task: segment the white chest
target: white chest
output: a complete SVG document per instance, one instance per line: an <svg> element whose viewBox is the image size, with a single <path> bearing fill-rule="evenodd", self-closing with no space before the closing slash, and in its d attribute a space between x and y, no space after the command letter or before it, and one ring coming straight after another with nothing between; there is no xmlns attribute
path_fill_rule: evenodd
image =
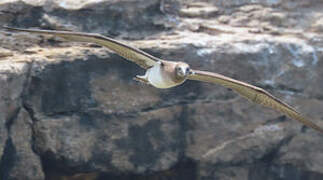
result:
<svg viewBox="0 0 323 180"><path fill-rule="evenodd" d="M150 84L157 88L169 88L177 85L177 83L173 82L170 77L166 74L168 73L162 72L160 65L157 65L147 70L147 78Z"/></svg>

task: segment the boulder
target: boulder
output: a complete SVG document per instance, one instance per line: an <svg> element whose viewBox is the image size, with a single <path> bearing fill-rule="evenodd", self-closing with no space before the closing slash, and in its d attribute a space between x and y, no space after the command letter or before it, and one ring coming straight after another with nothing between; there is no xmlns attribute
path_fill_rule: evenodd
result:
<svg viewBox="0 0 323 180"><path fill-rule="evenodd" d="M0 29L0 179L62 179L85 180L106 179L157 179L185 179L189 180L234 179L244 180L273 179L293 180L298 179L318 180L323 178L322 135L277 112L249 102L228 89L217 85L188 81L182 85L171 89L157 89L132 80L133 76L144 74L144 70L103 47L87 43L68 42L55 37L9 32ZM146 1L142 0L58 1L11 0L0 2L0 25L31 28L55 29L99 33L126 42L162 59L186 61L194 69L206 70L218 73L262 87L309 117L323 128L323 47L321 31L323 3L316 1L227 1L191 2L176 0Z"/></svg>

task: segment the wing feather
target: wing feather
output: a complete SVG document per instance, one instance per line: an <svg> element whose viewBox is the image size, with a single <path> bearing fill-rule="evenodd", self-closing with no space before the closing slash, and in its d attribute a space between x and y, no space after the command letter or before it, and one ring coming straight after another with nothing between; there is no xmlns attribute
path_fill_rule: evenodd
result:
<svg viewBox="0 0 323 180"><path fill-rule="evenodd" d="M95 43L102 46L106 47L121 56L137 64L142 67L142 68L147 69L155 65L158 60L159 62L159 58L157 58L145 52L134 47L130 46L118 41L108 37L99 34L64 31L47 30L25 29L19 28L3 27L8 30L13 31L18 31L47 35L53 35L64 38L65 39L70 41Z"/></svg>
<svg viewBox="0 0 323 180"><path fill-rule="evenodd" d="M250 101L273 109L281 112L285 114L291 118L296 120L302 123L307 126L312 128L322 133L323 133L323 129L317 125L310 121L305 117L303 116L293 108L279 99L275 97L266 91L261 88L227 77L220 74L208 72L204 71L192 70L192 75L190 75L188 79L218 84L234 90L236 92Z"/></svg>

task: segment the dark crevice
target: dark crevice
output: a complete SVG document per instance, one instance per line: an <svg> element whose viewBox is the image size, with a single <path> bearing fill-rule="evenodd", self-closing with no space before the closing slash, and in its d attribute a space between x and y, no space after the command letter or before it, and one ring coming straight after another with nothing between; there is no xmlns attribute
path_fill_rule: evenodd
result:
<svg viewBox="0 0 323 180"><path fill-rule="evenodd" d="M315 99L322 101L323 99L323 95L312 95L308 98Z"/></svg>
<svg viewBox="0 0 323 180"><path fill-rule="evenodd" d="M8 117L5 122L5 126L8 133L8 137L6 141L3 153L0 162L0 179L8 179L10 175L11 170L14 166L17 156L15 146L12 141L11 136L12 136L11 132L11 128L18 116L22 108L24 92L28 83L27 81L31 71L31 66L28 66L27 74L26 75L26 79L23 83L23 88L20 97L20 106L16 107L13 111Z"/></svg>
<svg viewBox="0 0 323 180"><path fill-rule="evenodd" d="M53 152L49 151L46 151L41 158L41 162L45 176L45 179L50 179L52 175L53 176L69 176L76 172L74 171L73 173L73 168L67 166L65 161L66 161L63 157L59 159L55 159L57 158L55 154Z"/></svg>
<svg viewBox="0 0 323 180"><path fill-rule="evenodd" d="M29 89L31 80L31 76L32 70L34 63L34 61L30 62L28 68L26 75L26 79L23 85L23 90L21 94L21 98L22 102L21 101L22 106L28 113L30 117L33 122L36 122L37 120L34 115L34 112L32 108L27 102L27 98L29 94Z"/></svg>
<svg viewBox="0 0 323 180"><path fill-rule="evenodd" d="M182 110L178 118L177 118L179 122L180 125L180 129L175 137L178 139L179 139L179 144L178 146L184 151L180 151L179 154L180 162L182 161L182 157L183 158L185 162L186 157L185 152L185 148L186 150L188 145L187 138L188 134L186 133L188 132L193 129L194 129L189 122L189 118L190 116L194 116L194 111L190 113L189 112L189 107L186 106L188 105L182 105Z"/></svg>
<svg viewBox="0 0 323 180"><path fill-rule="evenodd" d="M241 168L248 169L248 179L251 180L256 180L265 177L269 176L273 176L277 178L269 178L267 179L270 180L275 179L286 180L284 179L289 180L290 175L285 177L287 178L278 178L276 177L279 172L276 168L283 168L287 165L277 164L276 165L275 160L278 159L281 152L281 148L289 144L290 142L294 137L294 135L288 135L288 136L272 147L268 152L264 153L264 155L260 158L250 160L252 161L244 160L243 160L235 162L224 162L226 163L221 162L214 165L211 166L213 166L211 172L214 175L215 179L220 178L218 175L227 170L230 172L230 171L235 169L236 168ZM291 166L292 170L301 173L305 173L303 172L299 172L299 171L296 166Z"/></svg>
<svg viewBox="0 0 323 180"><path fill-rule="evenodd" d="M147 112L164 108L175 106L184 106L191 105L197 103L206 104L204 103L208 103L227 102L225 101L229 102L233 99L235 99L236 98L225 99L227 100L217 99L201 98L191 99L187 98L187 99L182 98L182 99L171 101L173 102L168 102L166 101L156 104L153 106L148 107L138 110L138 112Z"/></svg>
<svg viewBox="0 0 323 180"><path fill-rule="evenodd" d="M108 180L112 179L125 180L151 180L149 179L158 180L188 180L196 180L198 176L198 169L197 164L198 163L193 160L189 159L184 159L178 162L178 163L168 170L166 170L158 172L153 172L142 174L134 174L130 173L122 174L102 173L101 173L97 179L98 180Z"/></svg>
<svg viewBox="0 0 323 180"><path fill-rule="evenodd" d="M31 117L32 122L34 122L38 121L36 117L34 116L34 112L32 108L26 104L23 104L24 111L25 109L26 111L29 115L30 119Z"/></svg>
<svg viewBox="0 0 323 180"><path fill-rule="evenodd" d="M12 117L9 117L6 121L5 125L8 133L8 135L10 135L11 127L14 122L14 121L18 116L21 108L19 107L17 108L16 108L11 116Z"/></svg>
<svg viewBox="0 0 323 180"><path fill-rule="evenodd" d="M288 136L282 140L268 152L266 154L265 153L263 157L259 159L259 162L264 163L270 164L271 163L276 159L277 159L280 152L280 149L284 146L289 144L290 142L294 137L294 135L290 135Z"/></svg>
<svg viewBox="0 0 323 180"><path fill-rule="evenodd" d="M105 116L115 117L122 118L130 118L137 117L140 113L144 113L157 110L159 109L168 108L174 106L183 106L190 105L196 103L208 103L219 102L223 102L223 100L216 100L206 99L200 98L202 99L197 99L193 101L189 99L182 99L177 101L169 102L163 102L147 107L140 109L135 110L126 112L121 112L105 113ZM46 114L47 117L57 117L55 118L61 117L74 115L79 114L89 113L90 111L83 109L85 110L79 110L59 111L51 112ZM31 108L27 105L23 108L27 109L30 114L33 115L34 114L32 108ZM32 115L34 121L38 120L33 116ZM230 99L226 101L230 101L232 99Z"/></svg>
<svg viewBox="0 0 323 180"><path fill-rule="evenodd" d="M16 150L10 137L6 140L4 151L0 161L0 179L7 180L5 179L9 179L10 174L9 174L13 168L17 157L16 154Z"/></svg>
<svg viewBox="0 0 323 180"><path fill-rule="evenodd" d="M31 105L29 105L27 101L27 97L29 96L29 90L31 82L33 66L34 65L34 61L33 61L29 63L28 64L28 69L26 74L26 78L23 85L23 89L21 95L21 108L26 111L28 115L31 120L31 123L29 124L31 131L31 149L34 154L38 156L40 156L35 147L35 130L34 123L38 121L38 120L35 116L34 110L33 110ZM43 169L43 165L41 162L41 166ZM41 160L41 157L40 158Z"/></svg>
<svg viewBox="0 0 323 180"><path fill-rule="evenodd" d="M183 100L179 100L171 102L162 102L149 107L143 108L138 111L139 112L147 112L160 109L169 107L173 106L182 105L186 105L194 103L195 102L193 102L189 99L181 99Z"/></svg>
<svg viewBox="0 0 323 180"><path fill-rule="evenodd" d="M15 119L17 119L18 116L20 111L20 107L16 108L11 116L7 119L5 124L7 132L8 132L8 137L5 144L2 156L0 160L0 179L8 179L9 173L14 166L16 155L16 151L10 136L11 134L11 128L13 124Z"/></svg>
<svg viewBox="0 0 323 180"><path fill-rule="evenodd" d="M111 173L103 172L88 172L72 174L65 174L61 172L53 171L49 171L47 172L49 176L46 176L46 180L61 180L65 179L74 180L84 179L99 180L112 180L116 179L121 180L183 180L196 180L198 176L198 163L192 159L184 158L172 167L166 170L154 172L146 172L141 174L129 173L115 173L112 171Z"/></svg>
<svg viewBox="0 0 323 180"><path fill-rule="evenodd" d="M264 154L261 158L253 159L250 161L243 160L239 161L229 162L220 162L216 164L215 165L216 168L214 169L233 167L239 167L248 166L252 166L256 164L271 164L277 159L280 152L280 150L283 146L288 145L290 141L294 138L294 135L289 135L287 136L277 144L272 147L268 152L264 153Z"/></svg>
<svg viewBox="0 0 323 180"><path fill-rule="evenodd" d="M26 111L30 118L32 123L30 125L31 130L32 134L31 135L31 149L35 155L38 155L37 151L35 149L35 136L34 123L38 121L35 116L34 113L34 111L31 106L27 102L27 98L29 94L29 90L31 79L32 70L34 63L34 61L33 61L29 63L28 64L28 69L26 74L26 78L23 85L23 89L21 95L21 104L22 108Z"/></svg>

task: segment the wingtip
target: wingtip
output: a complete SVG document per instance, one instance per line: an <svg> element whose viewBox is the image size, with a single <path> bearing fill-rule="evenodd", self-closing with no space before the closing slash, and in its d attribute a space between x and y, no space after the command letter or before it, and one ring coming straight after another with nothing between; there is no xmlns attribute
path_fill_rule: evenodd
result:
<svg viewBox="0 0 323 180"><path fill-rule="evenodd" d="M322 133L323 135L323 128L321 127L317 124L311 121L307 118L299 114L299 117L290 117L297 120L303 124L304 126L319 132L320 133Z"/></svg>

